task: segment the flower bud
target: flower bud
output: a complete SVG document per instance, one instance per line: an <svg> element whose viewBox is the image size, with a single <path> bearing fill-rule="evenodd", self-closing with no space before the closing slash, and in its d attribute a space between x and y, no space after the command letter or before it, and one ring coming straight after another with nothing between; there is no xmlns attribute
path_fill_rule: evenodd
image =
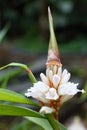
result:
<svg viewBox="0 0 87 130"><path fill-rule="evenodd" d="M53 21L50 9L48 6L48 13L49 21L50 35L49 47L48 51L48 55L46 65L48 66L53 65L57 65L59 67L62 65L60 61L60 59L58 47L57 42L54 31L53 25Z"/></svg>

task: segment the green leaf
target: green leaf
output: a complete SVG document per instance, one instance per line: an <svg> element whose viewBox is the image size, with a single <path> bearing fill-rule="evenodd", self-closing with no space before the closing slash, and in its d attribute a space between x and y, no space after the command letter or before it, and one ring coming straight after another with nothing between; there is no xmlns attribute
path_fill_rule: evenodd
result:
<svg viewBox="0 0 87 130"><path fill-rule="evenodd" d="M1 88L6 88L9 78L8 76L6 79L5 78L2 84L1 83Z"/></svg>
<svg viewBox="0 0 87 130"><path fill-rule="evenodd" d="M0 43L1 43L6 35L7 32L10 26L10 23L7 23L5 27L0 31Z"/></svg>
<svg viewBox="0 0 87 130"><path fill-rule="evenodd" d="M60 130L66 130L68 129L64 127L64 125L59 122L58 123Z"/></svg>
<svg viewBox="0 0 87 130"><path fill-rule="evenodd" d="M43 118L45 117L41 114L33 110L27 108L15 106L3 104L0 104L0 115L4 115L15 116L25 116L36 117L41 118L39 117Z"/></svg>
<svg viewBox="0 0 87 130"><path fill-rule="evenodd" d="M15 62L11 63L2 67L0 67L0 70L2 70L6 68L11 66L15 66L23 68L23 69L27 70L27 66L25 64L17 63L13 63Z"/></svg>
<svg viewBox="0 0 87 130"><path fill-rule="evenodd" d="M27 104L37 106L39 105L34 102L30 100L24 96L16 92L13 92L13 91L1 88L0 89L0 100L5 101L15 102L18 103Z"/></svg>
<svg viewBox="0 0 87 130"><path fill-rule="evenodd" d="M51 114L45 114L46 117L51 125L53 129L54 130L67 130L63 125L56 120L55 120Z"/></svg>
<svg viewBox="0 0 87 130"><path fill-rule="evenodd" d="M25 70L26 70L27 73L32 83L36 83L37 81L35 77L31 71L28 67L28 66L24 64L18 63L13 62L13 63L8 64L2 67L0 67L0 70L2 70L8 67L15 66L20 67Z"/></svg>
<svg viewBox="0 0 87 130"><path fill-rule="evenodd" d="M0 75L0 82L1 82L7 79L10 79L21 74L23 71L21 68L16 68L18 69L14 69L8 70L4 73Z"/></svg>
<svg viewBox="0 0 87 130"><path fill-rule="evenodd" d="M29 120L42 127L43 128L45 129L43 130L54 130L48 120L43 118L33 117L24 117ZM58 129L57 128L57 130L58 130Z"/></svg>

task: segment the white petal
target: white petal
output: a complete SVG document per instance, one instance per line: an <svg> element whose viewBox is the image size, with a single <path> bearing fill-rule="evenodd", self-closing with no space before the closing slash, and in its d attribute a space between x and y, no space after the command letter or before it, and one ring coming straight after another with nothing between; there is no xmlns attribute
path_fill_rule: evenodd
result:
<svg viewBox="0 0 87 130"><path fill-rule="evenodd" d="M48 67L46 70L46 76L49 77L50 68Z"/></svg>
<svg viewBox="0 0 87 130"><path fill-rule="evenodd" d="M73 95L63 95L61 99L61 102L62 104L67 101L73 97Z"/></svg>
<svg viewBox="0 0 87 130"><path fill-rule="evenodd" d="M78 84L73 84L75 83L68 82L68 83L60 85L58 89L59 96L60 95L74 95L78 92L82 92L82 90L78 90L77 88Z"/></svg>
<svg viewBox="0 0 87 130"><path fill-rule="evenodd" d="M47 77L42 73L40 75L41 79L45 84L49 85L49 82Z"/></svg>
<svg viewBox="0 0 87 130"><path fill-rule="evenodd" d="M58 73L57 73L60 78L62 74L62 67L59 67L58 69Z"/></svg>
<svg viewBox="0 0 87 130"><path fill-rule="evenodd" d="M56 74L57 72L58 67L55 65L53 68L53 73Z"/></svg>
<svg viewBox="0 0 87 130"><path fill-rule="evenodd" d="M53 81L53 73L51 69L49 72L49 78L52 83Z"/></svg>
<svg viewBox="0 0 87 130"><path fill-rule="evenodd" d="M68 72L65 68L62 73L62 77L64 77Z"/></svg>
<svg viewBox="0 0 87 130"><path fill-rule="evenodd" d="M46 106L44 106L40 109L40 113L45 113L43 114L52 113L56 111L54 110L56 109L52 108Z"/></svg>
<svg viewBox="0 0 87 130"><path fill-rule="evenodd" d="M53 84L56 89L60 81L60 78L56 73L53 77Z"/></svg>
<svg viewBox="0 0 87 130"><path fill-rule="evenodd" d="M45 95L47 92L49 88L47 85L40 81L38 81L38 82L34 84L34 86L29 89L28 88L28 92L24 94L28 97L30 97L30 96L37 99L37 100L41 101L45 103L46 103L50 102L46 99Z"/></svg>
<svg viewBox="0 0 87 130"><path fill-rule="evenodd" d="M68 82L68 80L69 80L71 75L69 74L71 73L67 73L63 76L62 74L62 77L61 84Z"/></svg>
<svg viewBox="0 0 87 130"><path fill-rule="evenodd" d="M38 82L34 84L34 86L35 88L43 93L47 92L49 88L49 86L48 86L42 82L40 81L38 81Z"/></svg>
<svg viewBox="0 0 87 130"><path fill-rule="evenodd" d="M28 93L25 93L25 96L30 97L31 96L30 93L26 92Z"/></svg>
<svg viewBox="0 0 87 130"><path fill-rule="evenodd" d="M55 88L50 88L46 95L46 99L55 100L57 100L59 96L58 95Z"/></svg>

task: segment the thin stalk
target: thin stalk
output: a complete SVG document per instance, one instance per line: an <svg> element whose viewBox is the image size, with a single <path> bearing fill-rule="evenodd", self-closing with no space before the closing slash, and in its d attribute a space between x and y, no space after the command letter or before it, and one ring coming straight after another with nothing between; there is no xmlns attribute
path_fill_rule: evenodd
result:
<svg viewBox="0 0 87 130"><path fill-rule="evenodd" d="M32 83L36 83L37 81L35 77L31 71L27 66L27 65L19 63L18 63L13 62L9 64L2 67L0 67L0 70L2 70L8 67L12 67L11 66L15 67L19 67L25 70L26 70L30 80L31 80Z"/></svg>
<svg viewBox="0 0 87 130"><path fill-rule="evenodd" d="M60 130L60 128L59 128L57 120L54 119L51 114L47 114L45 115L51 125L53 129L54 130Z"/></svg>
<svg viewBox="0 0 87 130"><path fill-rule="evenodd" d="M31 70L28 68L26 70L29 77L29 78L33 84L37 82L37 81Z"/></svg>

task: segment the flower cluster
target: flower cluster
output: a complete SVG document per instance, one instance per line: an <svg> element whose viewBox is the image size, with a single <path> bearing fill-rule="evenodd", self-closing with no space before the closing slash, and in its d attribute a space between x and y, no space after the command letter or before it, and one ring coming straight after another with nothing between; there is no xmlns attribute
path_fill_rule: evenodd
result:
<svg viewBox="0 0 87 130"><path fill-rule="evenodd" d="M42 72L40 75L42 81L38 81L38 82L34 84L34 86L29 89L28 88L28 92L24 94L28 97L30 97L30 96L40 101L40 102L42 106L41 110L39 111L42 113L52 113L58 110L58 109L62 103L73 97L76 93L80 92L84 93L84 90L80 90L77 88L78 84L79 83L75 84L71 82L69 82L70 76L70 74L65 68L62 72L62 67L59 67L55 65L52 65L46 69L46 74L45 76Z"/></svg>
<svg viewBox="0 0 87 130"><path fill-rule="evenodd" d="M46 70L46 74L45 76L42 72L40 75L42 81L39 81L33 84L35 85L29 89L28 88L28 92L24 94L28 97L30 97L30 96L40 101L41 106L42 106L40 110L41 113L54 113L54 116L56 119L58 110L59 109L62 103L73 97L76 93L80 92L84 93L84 90L80 90L77 88L78 84L79 83L75 84L71 82L69 82L70 76L70 74L66 69L62 70L62 65L60 60L58 48L53 27L53 21L50 9L49 7L48 10L49 25L50 29L50 37L48 53L46 65L47 69Z"/></svg>

